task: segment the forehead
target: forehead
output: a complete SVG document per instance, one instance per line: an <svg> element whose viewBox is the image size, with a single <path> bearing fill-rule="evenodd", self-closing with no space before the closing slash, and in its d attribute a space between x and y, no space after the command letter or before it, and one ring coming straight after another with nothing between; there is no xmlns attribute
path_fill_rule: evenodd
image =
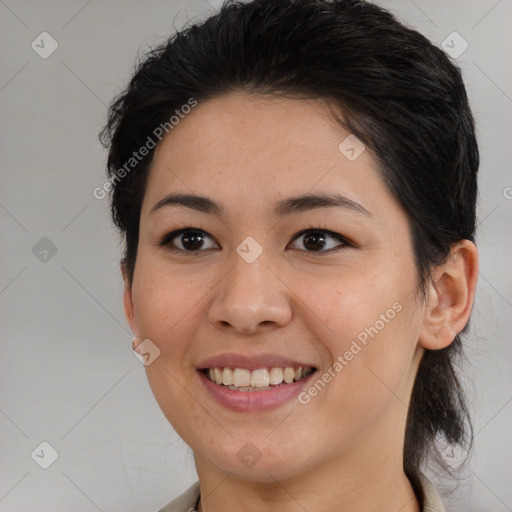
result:
<svg viewBox="0 0 512 512"><path fill-rule="evenodd" d="M377 170L377 164L371 152L365 149L356 159L349 159L340 147L350 134L334 118L327 101L283 98L272 96L236 92L200 103L174 127L156 148L143 206L143 215L147 215L152 206L168 193L176 191L207 196L214 196L227 205L236 205L239 211L245 211L252 204L261 209L265 203L275 202L283 198L315 190L334 191L362 204L372 204L375 200L393 202Z"/></svg>

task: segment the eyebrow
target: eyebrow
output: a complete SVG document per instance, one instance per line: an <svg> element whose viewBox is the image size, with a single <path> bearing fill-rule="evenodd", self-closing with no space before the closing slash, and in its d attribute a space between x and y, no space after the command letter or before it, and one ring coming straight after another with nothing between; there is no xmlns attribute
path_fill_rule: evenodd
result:
<svg viewBox="0 0 512 512"><path fill-rule="evenodd" d="M288 215L307 211L320 208L335 207L339 207L359 213L371 218L371 213L359 203L339 194L335 194L315 193L292 197L280 201L276 203L274 210L275 215L281 217ZM207 197L190 194L178 193L171 193L156 203L151 209L150 216L162 208L168 206L183 206L201 212L221 217L225 211L222 205L219 204Z"/></svg>

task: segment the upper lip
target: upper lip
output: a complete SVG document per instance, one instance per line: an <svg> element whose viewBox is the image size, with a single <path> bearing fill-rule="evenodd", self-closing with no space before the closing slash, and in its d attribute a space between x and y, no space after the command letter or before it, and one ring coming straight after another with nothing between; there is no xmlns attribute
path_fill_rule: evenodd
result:
<svg viewBox="0 0 512 512"><path fill-rule="evenodd" d="M251 355L235 353L224 353L205 359L198 365L198 369L215 368L241 368L251 370L255 370L261 368L282 367L280 368L291 367L296 368L300 367L307 368L315 368L313 364L295 360L275 354L265 354Z"/></svg>

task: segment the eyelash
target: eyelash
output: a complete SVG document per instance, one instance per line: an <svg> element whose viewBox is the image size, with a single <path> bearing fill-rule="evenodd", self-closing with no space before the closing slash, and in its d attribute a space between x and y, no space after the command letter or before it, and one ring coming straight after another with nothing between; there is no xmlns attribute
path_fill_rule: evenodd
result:
<svg viewBox="0 0 512 512"><path fill-rule="evenodd" d="M355 247L346 237L334 232L320 226L312 226L295 234L292 239L292 242L297 239L309 233L321 233L325 234L341 243L339 246L327 250L309 251L302 249L297 249L299 250L314 255L329 254L347 247ZM213 239L205 230L198 228L190 227L186 227L171 232L163 236L161 240L155 245L165 247L174 252L179 253L185 253L190 254L203 252L210 249L199 249L195 251L180 249L172 246L172 240L185 233L197 233L206 235L212 239Z"/></svg>

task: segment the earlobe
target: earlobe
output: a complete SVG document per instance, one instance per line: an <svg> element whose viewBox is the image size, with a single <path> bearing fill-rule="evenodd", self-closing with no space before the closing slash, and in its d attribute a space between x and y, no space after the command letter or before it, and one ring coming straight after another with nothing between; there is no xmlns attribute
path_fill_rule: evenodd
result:
<svg viewBox="0 0 512 512"><path fill-rule="evenodd" d="M475 245L470 240L462 240L453 245L446 262L435 268L432 274L432 281L429 287L427 305L425 311L423 323L419 338L419 345L429 350L437 350L445 348L453 342L457 334L463 330L468 321L474 301L478 272L478 253Z"/></svg>
<svg viewBox="0 0 512 512"><path fill-rule="evenodd" d="M121 272L123 279L124 283L123 300L124 310L126 319L136 339L138 335L135 320L134 307L133 303L132 288L128 275L126 264L123 259L120 264Z"/></svg>

